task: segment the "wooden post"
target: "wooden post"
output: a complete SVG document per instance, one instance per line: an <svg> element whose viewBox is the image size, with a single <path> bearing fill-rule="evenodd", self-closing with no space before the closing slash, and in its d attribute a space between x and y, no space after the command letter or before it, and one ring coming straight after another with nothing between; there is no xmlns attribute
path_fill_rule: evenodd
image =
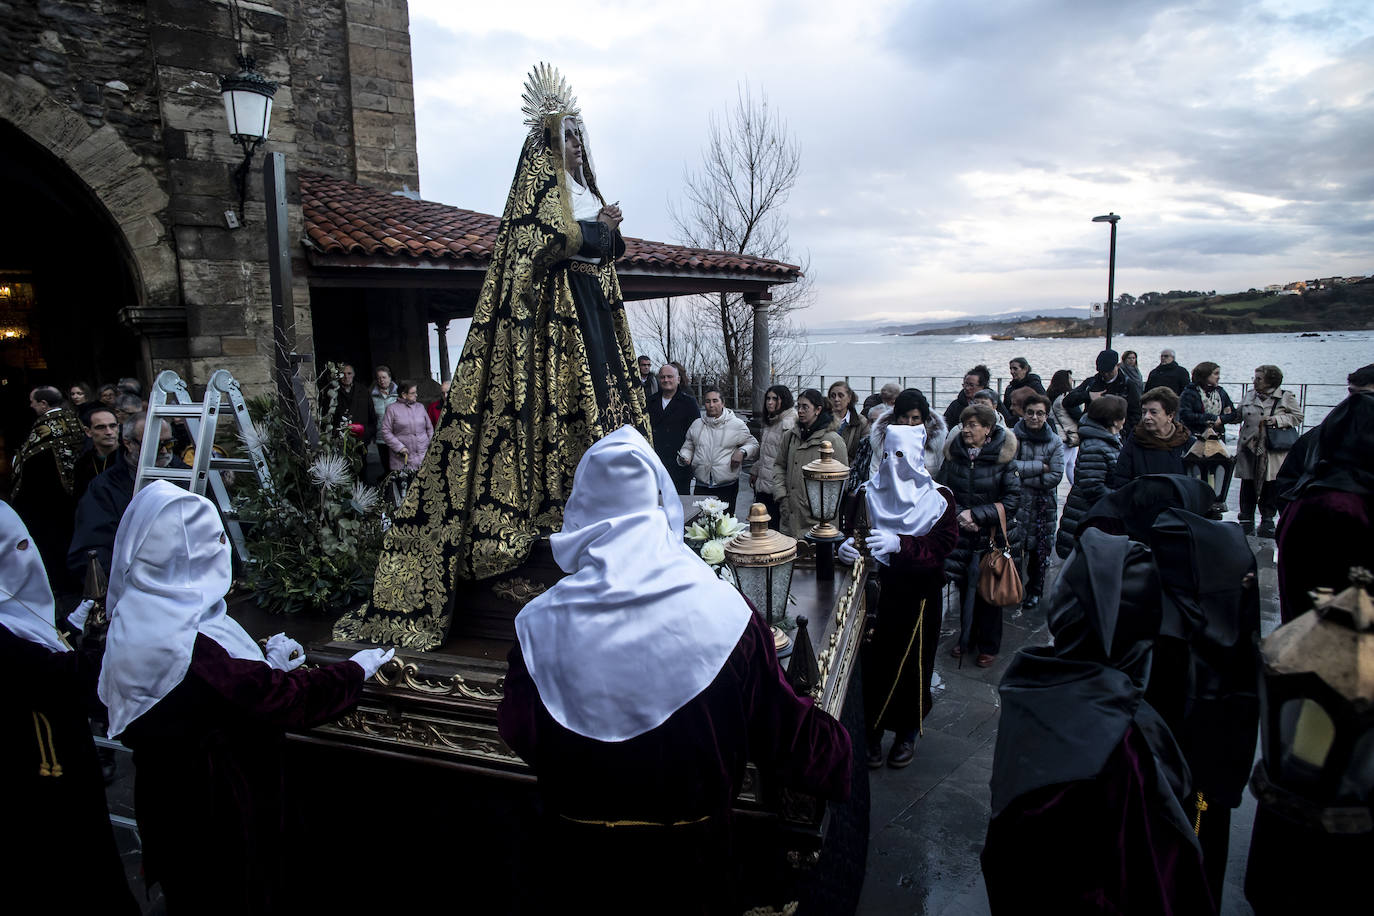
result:
<svg viewBox="0 0 1374 916"><path fill-rule="evenodd" d="M274 348L274 373L279 394L285 404L295 404L299 417L301 430L312 448L318 448L319 438L310 404L298 371L299 363L307 358L295 353L295 321L292 294L291 252L288 227L284 154L272 151L265 156L263 173Z"/></svg>

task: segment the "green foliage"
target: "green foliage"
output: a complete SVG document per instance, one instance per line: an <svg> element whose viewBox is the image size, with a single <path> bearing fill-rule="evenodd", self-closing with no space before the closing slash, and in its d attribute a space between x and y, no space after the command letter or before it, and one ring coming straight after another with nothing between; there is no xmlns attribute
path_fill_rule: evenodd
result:
<svg viewBox="0 0 1374 916"><path fill-rule="evenodd" d="M235 499L240 517L253 523L246 528L247 580L260 606L277 613L333 610L365 598L370 592L382 538L382 501L377 490L360 484L358 477L364 462L363 444L343 427L330 426L338 389L338 364L327 365L324 385L314 412L319 435L319 448L312 448L303 436L295 406L272 394L250 400L248 407L271 474L271 489L252 489Z"/></svg>

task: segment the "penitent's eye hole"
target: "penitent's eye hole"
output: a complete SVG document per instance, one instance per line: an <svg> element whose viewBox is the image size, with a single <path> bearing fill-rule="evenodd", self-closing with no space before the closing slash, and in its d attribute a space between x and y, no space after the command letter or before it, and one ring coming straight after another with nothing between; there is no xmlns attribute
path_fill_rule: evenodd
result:
<svg viewBox="0 0 1374 916"><path fill-rule="evenodd" d="M904 453L901 451L896 451L895 453L895 457L900 458L904 457Z"/></svg>
<svg viewBox="0 0 1374 916"><path fill-rule="evenodd" d="M21 551L27 550L29 547L29 539L21 539L17 544L17 549Z"/></svg>

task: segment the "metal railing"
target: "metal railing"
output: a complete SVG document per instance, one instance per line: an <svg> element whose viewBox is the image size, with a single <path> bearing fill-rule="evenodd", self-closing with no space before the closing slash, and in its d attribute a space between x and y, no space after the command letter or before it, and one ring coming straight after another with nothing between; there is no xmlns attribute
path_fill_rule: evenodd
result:
<svg viewBox="0 0 1374 916"><path fill-rule="evenodd" d="M924 394L934 410L943 412L945 406L960 393L964 376L919 376L837 375L794 375L774 376L770 383L787 385L794 395L808 388L814 388L825 394L829 385L837 381L846 381L861 401L880 390L885 383L896 382L902 389L917 388ZM1285 383L1281 388L1294 392L1304 415L1303 430L1319 424L1331 410L1347 396L1347 385L1335 383ZM741 391L736 380L722 392L728 407L737 412L748 414L752 413L752 391ZM1222 384L1238 404L1252 386L1248 383ZM688 388L699 401L712 381L694 378ZM1000 394L1005 391L1009 377L995 376L988 387Z"/></svg>

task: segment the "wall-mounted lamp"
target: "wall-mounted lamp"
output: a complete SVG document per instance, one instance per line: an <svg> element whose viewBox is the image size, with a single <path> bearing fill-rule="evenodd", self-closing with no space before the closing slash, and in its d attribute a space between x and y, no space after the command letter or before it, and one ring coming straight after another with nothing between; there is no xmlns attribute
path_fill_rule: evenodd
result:
<svg viewBox="0 0 1374 916"><path fill-rule="evenodd" d="M239 197L239 218L243 218L247 181L254 152L268 137L273 100L278 84L267 79L255 69L255 59L241 54L236 57L240 68L238 73L219 79L231 138L243 148L245 158L234 174Z"/></svg>

